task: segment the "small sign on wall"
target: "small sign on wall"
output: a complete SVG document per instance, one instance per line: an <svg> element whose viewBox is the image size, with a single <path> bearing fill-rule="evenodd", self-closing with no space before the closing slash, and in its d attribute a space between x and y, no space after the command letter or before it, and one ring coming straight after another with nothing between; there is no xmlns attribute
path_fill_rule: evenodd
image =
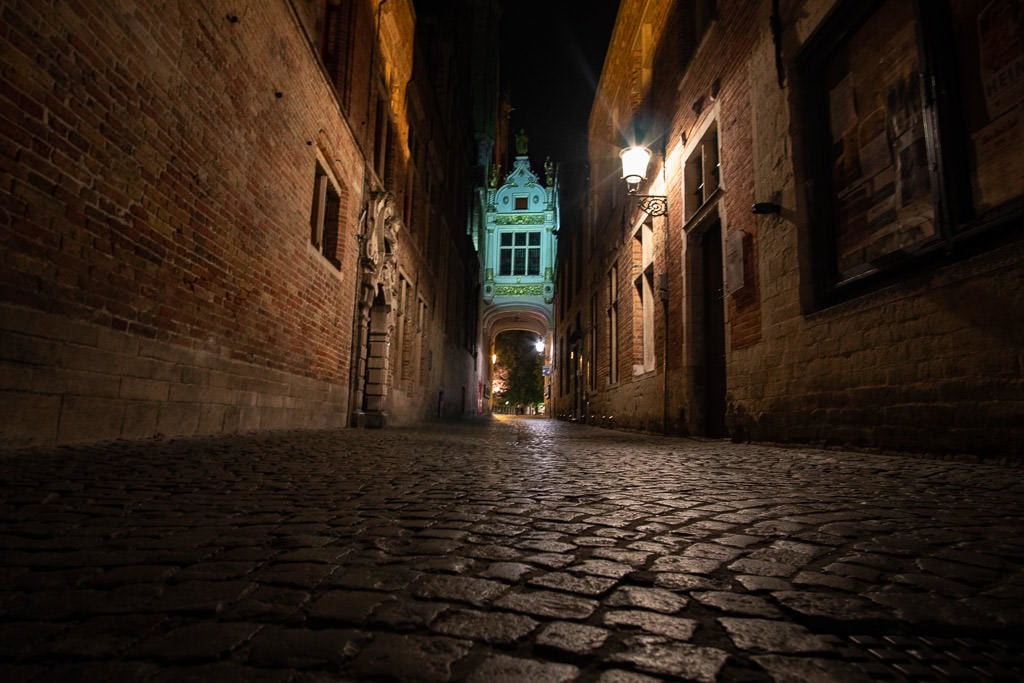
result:
<svg viewBox="0 0 1024 683"><path fill-rule="evenodd" d="M741 230L730 233L726 238L725 251L725 286L727 294L732 295L744 287L744 241L745 233Z"/></svg>

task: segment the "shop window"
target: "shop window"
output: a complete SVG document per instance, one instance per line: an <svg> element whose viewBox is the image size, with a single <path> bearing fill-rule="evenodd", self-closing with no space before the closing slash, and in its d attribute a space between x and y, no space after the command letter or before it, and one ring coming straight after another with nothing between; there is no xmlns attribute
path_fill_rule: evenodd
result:
<svg viewBox="0 0 1024 683"><path fill-rule="evenodd" d="M931 258L955 254L975 235L1006 225L1013 216L1019 217L1024 191L1024 138L1021 101L1024 94L1024 12L1016 0L929 2L919 16L916 3L887 0L873 3L844 2L803 50L799 63L805 102L807 177L816 179L811 197L812 243L819 306L850 295L870 283L887 281L896 273Z"/></svg>

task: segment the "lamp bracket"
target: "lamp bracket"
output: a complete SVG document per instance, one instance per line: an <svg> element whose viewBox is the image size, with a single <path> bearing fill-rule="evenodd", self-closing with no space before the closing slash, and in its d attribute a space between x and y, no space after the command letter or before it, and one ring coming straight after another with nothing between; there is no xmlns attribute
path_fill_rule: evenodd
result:
<svg viewBox="0 0 1024 683"><path fill-rule="evenodd" d="M639 208L646 212L649 216L665 216L668 212L668 207L667 196L661 195L649 195L633 194L632 196L636 197Z"/></svg>

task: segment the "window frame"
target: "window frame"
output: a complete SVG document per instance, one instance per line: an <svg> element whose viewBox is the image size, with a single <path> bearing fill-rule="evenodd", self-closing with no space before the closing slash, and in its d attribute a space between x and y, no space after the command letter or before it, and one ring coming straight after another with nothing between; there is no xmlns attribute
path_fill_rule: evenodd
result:
<svg viewBox="0 0 1024 683"><path fill-rule="evenodd" d="M971 255L989 244L988 236L1005 235L1010 224L1020 219L1024 205L1024 194L983 212L975 209L968 162L967 127L962 110L959 66L953 45L952 12L948 1L930 0L925 8L920 0L912 1L913 25L921 85L919 95L931 181L934 235L905 249L894 249L864 264L863 272L844 275L839 271L838 220L839 201L832 174L831 117L825 68L888 0L840 0L802 47L795 59L796 75L795 92L803 150L795 156L798 177L806 177L807 247L803 269L810 279L805 307L809 311L827 308L906 278L911 271Z"/></svg>
<svg viewBox="0 0 1024 683"><path fill-rule="evenodd" d="M341 232L342 194L335 179L324 162L318 157L315 162L313 193L310 215L310 242L315 250L337 270L341 271Z"/></svg>
<svg viewBox="0 0 1024 683"><path fill-rule="evenodd" d="M540 230L507 230L499 233L498 240L498 277L540 277L542 269L542 236ZM530 267L535 260L536 272L530 272ZM522 235L523 244L518 244L516 239ZM531 244L531 239L536 235L536 244ZM507 237L512 244L504 243ZM506 265L506 254L509 258ZM521 266L522 272L517 272L521 269L516 266Z"/></svg>

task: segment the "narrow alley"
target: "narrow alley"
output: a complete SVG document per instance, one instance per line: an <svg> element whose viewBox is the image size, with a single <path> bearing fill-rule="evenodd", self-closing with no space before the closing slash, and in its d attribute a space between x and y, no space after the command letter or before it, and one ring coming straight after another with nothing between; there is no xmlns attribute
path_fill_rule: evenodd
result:
<svg viewBox="0 0 1024 683"><path fill-rule="evenodd" d="M382 430L293 431L7 451L0 455L0 678L6 681L594 681L935 681L1024 678L1019 636L1024 616L1024 486L1011 466L662 437L605 430L546 419L504 417Z"/></svg>

